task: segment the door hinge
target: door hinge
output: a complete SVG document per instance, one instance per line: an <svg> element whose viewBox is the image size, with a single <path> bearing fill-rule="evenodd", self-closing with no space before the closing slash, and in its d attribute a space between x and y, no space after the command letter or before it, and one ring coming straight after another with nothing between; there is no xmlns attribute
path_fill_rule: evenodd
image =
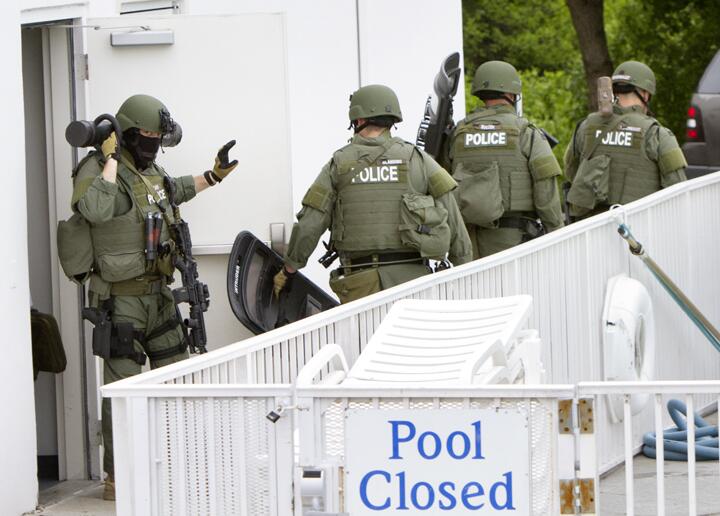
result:
<svg viewBox="0 0 720 516"><path fill-rule="evenodd" d="M559 429L559 434L572 434L574 425L573 423L572 410L573 399L568 399L566 400L559 400L558 403Z"/></svg>
<svg viewBox="0 0 720 516"><path fill-rule="evenodd" d="M576 514L576 508L579 509L579 514L595 514L595 484L594 479L588 478L586 479L559 480L561 510L561 514Z"/></svg>
<svg viewBox="0 0 720 516"><path fill-rule="evenodd" d="M580 434L592 434L594 431L594 419L593 400L589 398L578 399L577 412L577 424ZM576 425L573 416L573 400L559 400L558 404L559 430L559 434L572 434Z"/></svg>
<svg viewBox="0 0 720 516"><path fill-rule="evenodd" d="M75 67L75 72L77 80L89 80L89 75L88 54L76 54L74 59Z"/></svg>
<svg viewBox="0 0 720 516"><path fill-rule="evenodd" d="M580 432L582 434L590 434L594 433L594 423L593 398L583 398L578 401L578 413Z"/></svg>

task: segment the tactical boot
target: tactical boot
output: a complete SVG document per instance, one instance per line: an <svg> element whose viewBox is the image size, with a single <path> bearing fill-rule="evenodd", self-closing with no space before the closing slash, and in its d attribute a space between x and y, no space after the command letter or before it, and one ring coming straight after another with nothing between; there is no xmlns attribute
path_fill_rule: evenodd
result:
<svg viewBox="0 0 720 516"><path fill-rule="evenodd" d="M103 496L103 500L110 501L115 501L115 486L114 477L112 474L108 474L105 480Z"/></svg>

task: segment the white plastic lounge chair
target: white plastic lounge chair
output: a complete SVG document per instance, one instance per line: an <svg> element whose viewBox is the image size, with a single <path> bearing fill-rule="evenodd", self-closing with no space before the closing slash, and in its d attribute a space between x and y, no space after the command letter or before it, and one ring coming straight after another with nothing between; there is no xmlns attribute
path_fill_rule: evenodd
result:
<svg viewBox="0 0 720 516"><path fill-rule="evenodd" d="M535 330L520 330L530 314L532 297L522 295L501 298L455 301L419 300L402 300L395 303L351 369L349 369L342 348L336 344L327 344L302 368L295 382L299 386L318 384L366 385L373 383L413 385L447 385L512 383L520 381L527 383L541 383L540 343ZM322 380L313 382L322 371Z"/></svg>

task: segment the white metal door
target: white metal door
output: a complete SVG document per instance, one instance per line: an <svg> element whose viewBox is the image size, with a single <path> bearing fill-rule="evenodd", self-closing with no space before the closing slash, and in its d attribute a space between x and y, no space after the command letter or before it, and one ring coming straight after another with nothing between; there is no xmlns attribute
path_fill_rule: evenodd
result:
<svg viewBox="0 0 720 516"><path fill-rule="evenodd" d="M189 221L195 247L222 246L225 252L240 229L250 230L263 240L269 240L269 225L273 222L292 223L287 102L284 17L280 14L253 14L238 16L204 16L124 17L88 20L90 24L101 29L87 29L89 117L105 112L114 113L126 98L139 92L152 95L165 102L173 118L183 127L183 138L180 145L159 156L158 161L172 176L197 175L212 167L217 149L232 138L238 141L230 156L240 161L239 168L224 182L183 207L184 218ZM141 38L150 31L171 31L174 43L162 45L111 46L111 35L130 34Z"/></svg>

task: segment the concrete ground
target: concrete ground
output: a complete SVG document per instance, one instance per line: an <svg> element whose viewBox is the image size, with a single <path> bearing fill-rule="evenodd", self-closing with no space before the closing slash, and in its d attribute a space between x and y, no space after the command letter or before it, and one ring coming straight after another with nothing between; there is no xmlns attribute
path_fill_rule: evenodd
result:
<svg viewBox="0 0 720 516"><path fill-rule="evenodd" d="M103 484L99 481L64 481L40 492L38 510L31 514L46 516L116 516L115 503L102 500Z"/></svg>
<svg viewBox="0 0 720 516"><path fill-rule="evenodd" d="M656 461L639 454L634 461L635 515L640 516L657 516ZM696 495L698 516L720 516L720 466L717 461L696 462ZM688 516L688 479L687 462L665 461L665 507L667 516ZM600 480L601 506L600 514L610 516L625 515L625 470L624 466L613 471ZM718 425L718 418L716 413L704 418L713 425Z"/></svg>
<svg viewBox="0 0 720 516"><path fill-rule="evenodd" d="M634 479L635 501L634 508L636 516L657 516L656 483L656 461L640 455L634 459ZM701 516L720 515L720 466L717 461L696 462L696 486L697 514ZM665 507L667 516L688 516L688 479L686 462L665 461ZM625 467L620 467L600 480L601 505L599 514L610 516L625 515Z"/></svg>

